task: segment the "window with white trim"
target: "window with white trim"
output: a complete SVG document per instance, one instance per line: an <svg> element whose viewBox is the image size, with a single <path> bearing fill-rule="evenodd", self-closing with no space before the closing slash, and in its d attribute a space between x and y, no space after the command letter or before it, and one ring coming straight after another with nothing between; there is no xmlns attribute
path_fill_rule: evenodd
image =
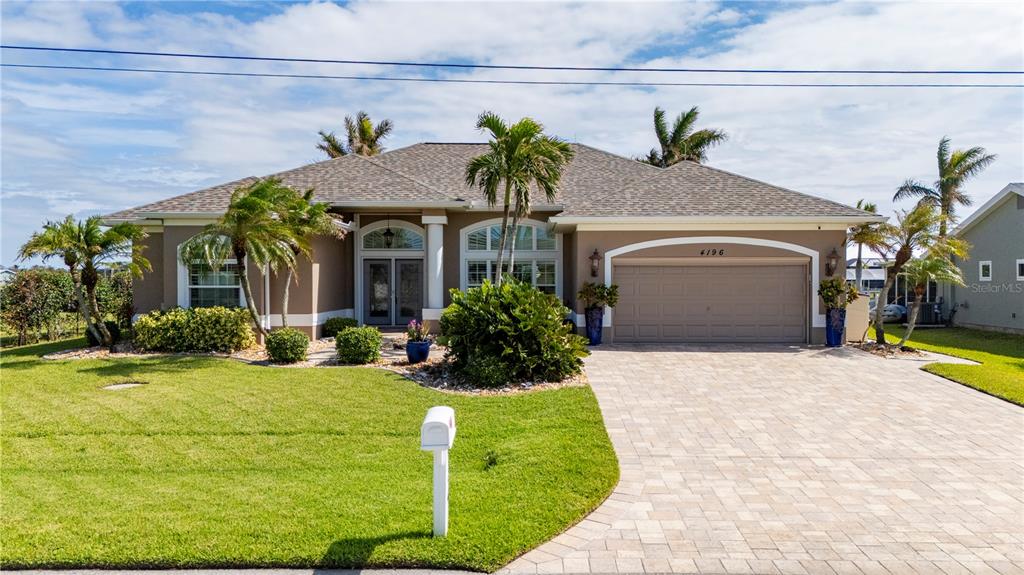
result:
<svg viewBox="0 0 1024 575"><path fill-rule="evenodd" d="M389 228L393 234L390 247L387 243L385 235L386 229L375 229L363 235L363 242L362 246L364 250L424 250L423 236L415 231L410 229L399 227Z"/></svg>
<svg viewBox="0 0 1024 575"><path fill-rule="evenodd" d="M239 267L233 259L223 264L215 270L206 263L194 263L189 266L188 273L187 287L189 296L189 306L193 308L222 306L227 307L242 307L244 300L239 272Z"/></svg>
<svg viewBox="0 0 1024 575"><path fill-rule="evenodd" d="M1016 259L1016 277L1017 281L1024 281L1024 259Z"/></svg>
<svg viewBox="0 0 1024 575"><path fill-rule="evenodd" d="M512 275L518 279L528 283L547 293L558 294L559 243L555 234L545 225L521 223L517 230L515 241L515 260ZM493 282L497 279L496 259L500 241L500 224L491 224L468 230L465 236L464 252L465 256L464 271L465 284L467 288L478 287L486 280Z"/></svg>
<svg viewBox="0 0 1024 575"><path fill-rule="evenodd" d="M984 261L979 261L979 281L992 281L992 262L988 260Z"/></svg>

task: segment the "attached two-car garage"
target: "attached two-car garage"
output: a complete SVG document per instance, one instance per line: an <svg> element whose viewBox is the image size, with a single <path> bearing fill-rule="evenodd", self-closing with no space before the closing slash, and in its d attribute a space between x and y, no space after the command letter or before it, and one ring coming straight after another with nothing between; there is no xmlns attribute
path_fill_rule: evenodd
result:
<svg viewBox="0 0 1024 575"><path fill-rule="evenodd" d="M807 341L808 280L806 264L787 263L783 264L675 265L624 262L614 264L613 283L619 285L620 299L612 318L613 337L615 342L772 342L801 343Z"/></svg>

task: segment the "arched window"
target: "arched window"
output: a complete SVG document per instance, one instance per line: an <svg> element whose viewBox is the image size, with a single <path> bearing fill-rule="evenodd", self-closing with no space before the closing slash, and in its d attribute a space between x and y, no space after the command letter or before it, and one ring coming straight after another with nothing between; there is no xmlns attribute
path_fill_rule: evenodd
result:
<svg viewBox="0 0 1024 575"><path fill-rule="evenodd" d="M516 233L515 246L515 261L512 273L517 279L527 282L541 290L556 295L560 293L560 277L561 247L558 235L552 232L549 225L543 222L528 220L520 223ZM463 258L462 281L464 289L481 285L485 279L493 282L496 278L496 265L501 226L500 219L479 223L464 230L462 237Z"/></svg>
<svg viewBox="0 0 1024 575"><path fill-rule="evenodd" d="M363 237L363 249L368 250L424 250L423 236L419 233L413 230L402 227L393 227L391 228L379 228L366 233ZM393 234L389 247L386 233L388 230Z"/></svg>

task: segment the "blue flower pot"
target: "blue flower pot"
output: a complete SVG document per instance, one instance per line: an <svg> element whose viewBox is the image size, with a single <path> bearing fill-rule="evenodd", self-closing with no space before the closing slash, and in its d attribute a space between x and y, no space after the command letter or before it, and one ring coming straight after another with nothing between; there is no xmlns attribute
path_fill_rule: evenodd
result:
<svg viewBox="0 0 1024 575"><path fill-rule="evenodd" d="M422 362L428 359L431 342L429 341L409 341L406 345L407 359L410 364L414 364Z"/></svg>
<svg viewBox="0 0 1024 575"><path fill-rule="evenodd" d="M604 307L593 307L585 310L586 332L590 345L595 346L601 344L602 338L602 330Z"/></svg>
<svg viewBox="0 0 1024 575"><path fill-rule="evenodd" d="M835 308L826 310L826 324L825 328L826 334L826 345L829 347L841 347L843 344L843 336L845 328L845 323L846 309Z"/></svg>

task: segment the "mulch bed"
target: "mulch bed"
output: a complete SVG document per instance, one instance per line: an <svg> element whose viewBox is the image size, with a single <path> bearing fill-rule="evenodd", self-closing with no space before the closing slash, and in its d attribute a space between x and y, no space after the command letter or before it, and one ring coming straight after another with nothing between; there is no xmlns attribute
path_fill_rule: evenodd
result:
<svg viewBox="0 0 1024 575"><path fill-rule="evenodd" d="M459 394L493 396L508 395L531 391L536 391L566 387L575 387L589 385L584 373L559 382L522 382L501 388L480 388L466 382L451 371L451 362L444 358L432 358L427 361L419 364L411 365L404 361L396 362L382 367L414 381L422 386L439 391Z"/></svg>
<svg viewBox="0 0 1024 575"><path fill-rule="evenodd" d="M882 345L872 341L867 341L853 346L860 350L868 352L881 357L890 358L919 358L925 355L918 350L908 347L904 347L900 348L895 345L890 344Z"/></svg>

